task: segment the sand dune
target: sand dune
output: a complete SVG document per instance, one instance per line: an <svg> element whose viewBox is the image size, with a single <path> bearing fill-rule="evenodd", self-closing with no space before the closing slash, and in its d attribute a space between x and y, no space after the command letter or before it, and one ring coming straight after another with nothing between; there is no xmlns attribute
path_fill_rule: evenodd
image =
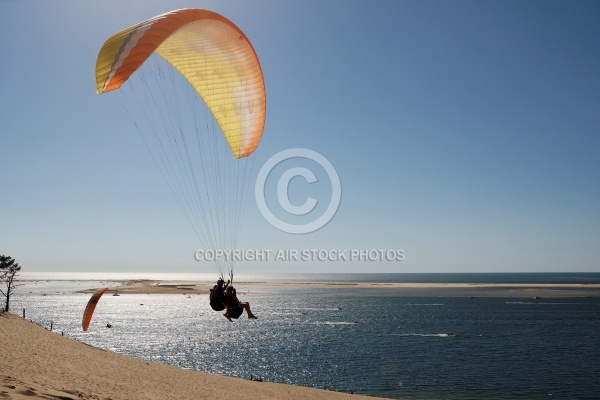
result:
<svg viewBox="0 0 600 400"><path fill-rule="evenodd" d="M171 399L176 400L195 399L227 400L320 399L329 400L367 397L316 389L266 382L259 382L192 371L150 362L103 350L60 335L10 313L0 313L0 399L81 399L124 400Z"/></svg>

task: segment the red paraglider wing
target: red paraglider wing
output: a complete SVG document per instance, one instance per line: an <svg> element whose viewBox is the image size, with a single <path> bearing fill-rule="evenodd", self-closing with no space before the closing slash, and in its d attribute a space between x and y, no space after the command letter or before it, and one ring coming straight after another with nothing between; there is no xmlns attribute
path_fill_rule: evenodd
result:
<svg viewBox="0 0 600 400"><path fill-rule="evenodd" d="M85 310L83 315L82 324L83 330L87 332L93 314L97 304L100 298L109 287L99 289L96 293L94 293L91 297L88 302Z"/></svg>

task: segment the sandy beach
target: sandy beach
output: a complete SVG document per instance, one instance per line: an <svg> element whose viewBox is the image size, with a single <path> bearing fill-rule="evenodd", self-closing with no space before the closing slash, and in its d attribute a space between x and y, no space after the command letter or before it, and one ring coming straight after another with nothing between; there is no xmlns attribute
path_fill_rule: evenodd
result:
<svg viewBox="0 0 600 400"><path fill-rule="evenodd" d="M0 313L0 340L2 347L0 354L0 399L76 399L129 400L166 399L181 400L185 399L238 400L307 399L324 399L373 398L368 397L317 389L266 382L258 382L242 379L208 374L155 363L99 349L50 331L36 324L9 313Z"/></svg>
<svg viewBox="0 0 600 400"><path fill-rule="evenodd" d="M349 288L380 289L387 289L394 290L394 295L402 296L459 297L534 297L545 298L568 297L600 297L600 284L497 284L475 283L375 283L319 282L306 283L290 282L235 282L238 289L238 294L242 294L246 291L260 292L261 287L285 286L294 287L319 287L324 289L345 287ZM143 294L208 294L214 282L183 282L140 280L123 281L123 286L112 287L106 292L124 294L130 293ZM97 288L91 288L82 292L91 293Z"/></svg>

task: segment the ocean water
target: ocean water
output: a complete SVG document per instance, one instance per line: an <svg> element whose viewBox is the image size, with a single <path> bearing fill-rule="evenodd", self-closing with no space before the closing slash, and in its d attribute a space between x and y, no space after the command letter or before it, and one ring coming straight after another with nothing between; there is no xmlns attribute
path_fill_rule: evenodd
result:
<svg viewBox="0 0 600 400"><path fill-rule="evenodd" d="M243 317L231 324L221 314L210 309L206 295L105 295L99 302L88 333L81 330L81 316L90 295L76 293L77 290L112 285L111 274L69 276L70 279L104 279L91 281L51 280L57 276L25 276L23 285L16 289L11 305L12 312L19 314L25 307L26 317L63 334L94 346L158 362L211 373L240 377L259 376L264 380L396 399L600 399L600 298L521 298L407 297L394 289L340 287L336 288L245 286L242 282L296 281L393 282L506 282L600 283L600 274L435 274L401 274L241 275L237 277L239 292L248 291L239 300L250 302L253 311L259 318L256 322ZM180 281L209 280L213 276L179 275L175 279ZM112 279L123 279L122 275L112 274ZM155 274L148 279L166 279Z"/></svg>

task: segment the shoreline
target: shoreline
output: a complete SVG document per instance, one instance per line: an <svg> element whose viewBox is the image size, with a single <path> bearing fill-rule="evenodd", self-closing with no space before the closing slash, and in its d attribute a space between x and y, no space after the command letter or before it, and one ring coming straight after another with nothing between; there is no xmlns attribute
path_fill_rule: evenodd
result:
<svg viewBox="0 0 600 400"><path fill-rule="evenodd" d="M566 284L524 283L387 283L333 282L235 282L239 294L244 294L251 290L259 293L261 287L296 287L331 289L336 288L367 289L380 289L393 291L393 295L402 296L441 297L536 297L540 298L591 297L600 297L600 284ZM207 295L215 282L201 281L190 282L155 280L125 280L121 286L110 287L106 294L186 294ZM83 293L92 293L98 288L91 288L78 292Z"/></svg>
<svg viewBox="0 0 600 400"><path fill-rule="evenodd" d="M15 314L0 313L0 339L9 344L0 358L0 398L24 399L28 398L141 400L150 398L171 399L204 399L219 400L234 397L239 400L285 398L312 400L329 400L347 398L348 393L270 382L257 382L241 377L233 377L190 370L139 359L93 346L48 330ZM372 283L336 282L242 282L236 282L239 293L268 295L277 287L277 293L285 293L286 287L296 292L302 288L310 288L312 294L322 290L355 291L350 293L376 293L383 296L506 297L532 299L536 298L600 297L600 284L486 283ZM139 280L87 281L78 287L98 286L78 292L92 293L102 286L122 284L111 288L112 293L126 294L194 294L206 296L214 282L137 279ZM362 398L378 399L374 397L358 396Z"/></svg>
<svg viewBox="0 0 600 400"><path fill-rule="evenodd" d="M196 399L226 400L234 398L238 400L269 400L286 398L304 400L329 400L348 399L349 393L269 382L258 382L247 379L217 375L185 369L140 359L91 346L77 340L62 336L13 313L0 313L0 341L10 345L2 351L0 359L0 398L22 399L37 398L50 398L67 400L84 399L138 400L157 399L173 400ZM373 397L353 395L365 399L381 399Z"/></svg>

